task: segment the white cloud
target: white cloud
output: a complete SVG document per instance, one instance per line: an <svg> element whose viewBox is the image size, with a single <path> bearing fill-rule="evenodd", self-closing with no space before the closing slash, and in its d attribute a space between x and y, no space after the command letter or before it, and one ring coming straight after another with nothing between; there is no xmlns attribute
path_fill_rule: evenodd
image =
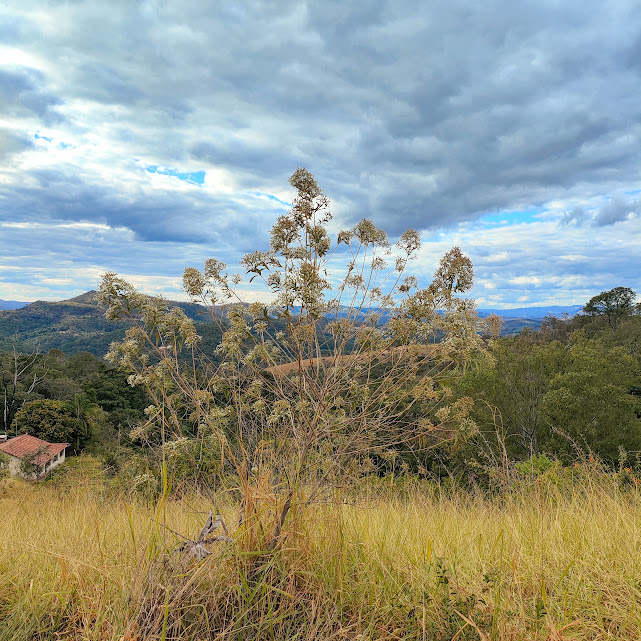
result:
<svg viewBox="0 0 641 641"><path fill-rule="evenodd" d="M489 263L498 262L503 262L508 260L510 256L508 252L498 252L500 253L493 254L485 258L485 262Z"/></svg>
<svg viewBox="0 0 641 641"><path fill-rule="evenodd" d="M58 281L74 275L80 288L94 267L124 271L171 287L182 264L214 253L236 264L243 252L268 245L268 228L280 212L292 196L285 179L298 165L310 168L333 201L336 227L350 225L366 215L396 235L408 226L420 229L427 241L416 267L425 282L448 247L458 243L473 258L482 292L495 285L496 303L514 301L525 287L532 299L578 301L602 287L631 283L639 210L630 194L638 185L638 140L641 133L641 105L633 89L639 85L638 46L641 21L638 3L628 0L616 4L570 0L562 5L500 0L498 4L438 3L428 9L406 1L254 4L251 10L212 3L47 3L29 0L6 7L0 72L0 222L14 265L43 265L41 272ZM206 174L202 188L171 175L146 172L148 165ZM23 271L42 295L70 293L61 283L36 282L35 271ZM509 212L535 210L536 223L515 223ZM479 215L496 213L499 224L476 223Z"/></svg>
<svg viewBox="0 0 641 641"><path fill-rule="evenodd" d="M541 278L534 276L520 276L509 279L508 283L515 285L529 285L540 286L543 282Z"/></svg>

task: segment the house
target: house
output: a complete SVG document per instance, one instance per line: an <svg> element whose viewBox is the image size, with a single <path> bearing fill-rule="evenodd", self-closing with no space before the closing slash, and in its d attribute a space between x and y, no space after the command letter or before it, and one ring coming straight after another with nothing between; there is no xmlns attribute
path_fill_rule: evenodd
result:
<svg viewBox="0 0 641 641"><path fill-rule="evenodd" d="M69 443L50 443L27 434L23 434L0 443L0 452L8 456L9 461L8 465L10 475L15 477L20 476L31 479L39 479L65 460L65 451Z"/></svg>

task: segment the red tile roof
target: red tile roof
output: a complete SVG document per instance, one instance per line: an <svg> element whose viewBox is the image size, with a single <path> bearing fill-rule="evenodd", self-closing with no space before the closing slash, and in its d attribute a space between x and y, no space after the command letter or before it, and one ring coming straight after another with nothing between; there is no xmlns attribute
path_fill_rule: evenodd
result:
<svg viewBox="0 0 641 641"><path fill-rule="evenodd" d="M32 455L40 452L34 461L35 464L41 466L52 460L54 456L65 450L69 443L49 443L30 435L24 434L0 444L0 451L21 459L26 456Z"/></svg>

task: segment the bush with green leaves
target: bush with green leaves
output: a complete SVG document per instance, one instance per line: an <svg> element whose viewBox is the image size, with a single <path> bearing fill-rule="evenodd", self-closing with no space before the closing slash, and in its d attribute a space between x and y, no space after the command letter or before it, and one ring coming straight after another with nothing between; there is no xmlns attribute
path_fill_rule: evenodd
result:
<svg viewBox="0 0 641 641"><path fill-rule="evenodd" d="M563 462L569 463L582 453L589 452L613 466L618 461L620 448L630 452L641 451L641 400L629 392L641 375L637 361L621 347L608 348L601 340L589 340L580 332L573 334L567 348L564 369L551 379L541 406L541 413L551 432L547 440L547 447L556 453Z"/></svg>
<svg viewBox="0 0 641 641"><path fill-rule="evenodd" d="M469 437L476 429L469 417L472 399L452 397L451 384L468 365L486 356L473 301L460 296L470 290L473 280L472 263L455 247L441 259L431 284L422 289L406 269L422 247L417 231L407 230L393 246L384 232L367 219L331 238L329 201L307 169L298 169L289 180L296 193L291 210L275 220L269 249L246 254L241 262L245 275L230 273L225 264L211 258L201 270L189 266L184 272L183 285L192 300L206 306L222 330L222 340L214 355L202 352L194 323L178 308L168 309L163 300L146 296L112 272L105 275L98 292L109 318L133 321L124 341L111 346L108 359L131 371L130 384L146 386L153 401L132 437L163 448L165 471L168 463L167 443L173 441L182 457L190 451L182 439L204 442L216 453L220 484L232 484L242 499L242 523L262 519L260 528L250 528L255 545L271 550L279 544L283 527L300 506L337 486L372 470L374 459L391 450L413 453ZM245 304L240 296L244 279L262 282L268 303ZM196 471L212 463L192 455L191 464Z"/></svg>
<svg viewBox="0 0 641 641"><path fill-rule="evenodd" d="M12 428L19 434L29 434L45 441L56 443L69 443L75 451L79 451L90 436L90 423L84 420L82 415L72 403L46 399L42 399L28 402L15 416Z"/></svg>

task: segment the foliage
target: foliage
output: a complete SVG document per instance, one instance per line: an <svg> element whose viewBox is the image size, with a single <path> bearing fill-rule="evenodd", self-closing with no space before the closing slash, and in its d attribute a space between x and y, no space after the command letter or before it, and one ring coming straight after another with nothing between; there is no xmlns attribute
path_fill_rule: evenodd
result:
<svg viewBox="0 0 641 641"><path fill-rule="evenodd" d="M220 452L220 469L227 465L234 474L225 474L244 498L242 520L246 523L266 512L257 505L268 502L273 520L261 526L265 538L255 544L271 549L280 544L280 533L290 513L325 490L372 469L373 457L398 447L413 452L467 437L476 429L469 418L471 399L452 399L451 384L467 366L484 355L484 344L478 333L474 303L458 296L470 290L474 274L470 261L455 247L442 258L431 284L422 290L405 269L421 247L418 233L410 229L391 247L386 234L367 219L333 239L329 235L329 201L309 172L299 168L289 180L298 193L288 214L279 217L272 228L270 249L246 254L241 263L251 281L261 279L274 303L244 305L237 291L243 279L214 258L207 261L202 271L189 266L183 276L184 287L193 300L210 309L212 318L221 322L222 339L214 363L201 351L195 325L182 310L141 294L114 273L105 274L99 290L100 300L108 306L107 318L133 322L123 342L112 345L109 360L133 371L129 382L146 386L154 402L146 411L148 419L131 436L157 445L182 439L215 440Z"/></svg>
<svg viewBox="0 0 641 641"><path fill-rule="evenodd" d="M634 308L634 302L637 294L630 288L626 287L616 287L611 290L603 292L594 297L583 307L583 311L587 314L605 317L609 325L612 329L616 329L617 324L622 317L633 314Z"/></svg>
<svg viewBox="0 0 641 641"><path fill-rule="evenodd" d="M47 455L47 449L45 445L38 448L38 449L23 456L20 461L20 471L25 478L30 479L38 479L46 472L46 464L38 462Z"/></svg>
<svg viewBox="0 0 641 641"><path fill-rule="evenodd" d="M603 316L579 314L573 318L546 318L538 332L523 331L519 336L496 340L490 345L494 362L471 371L457 384L457 394L477 399L472 415L479 428L479 434L457 454L446 459L445 464L450 473L460 474L483 484L492 484L494 475L503 487L510 482L511 462L546 454L567 464L592 455L605 461L613 468L619 460L621 450L627 451L628 463L641 448L641 400L635 390L641 389L641 316L630 314L620 316L614 330Z"/></svg>
<svg viewBox="0 0 641 641"><path fill-rule="evenodd" d="M528 458L538 452L543 429L541 413L541 406L553 376L561 370L565 355L564 347L558 340L547 344L538 344L530 333L523 333L519 336L494 342L491 347L494 362L469 374L460 386L461 392L484 401L476 406L474 415L477 422L491 430L495 427L494 422L499 420L501 428L505 430L506 445L510 458ZM499 409L497 414L493 408Z"/></svg>
<svg viewBox="0 0 641 641"><path fill-rule="evenodd" d="M0 431L8 433L16 412L31 398L37 394L36 388L42 381L44 377L44 371L41 366L39 354L20 354L14 346L10 352L0 352L1 386L0 392L2 401L2 414L0 426Z"/></svg>
<svg viewBox="0 0 641 641"><path fill-rule="evenodd" d="M105 356L111 342L120 340L124 337L125 326L106 319L96 300L96 292L91 291L72 299L58 302L38 301L16 310L0 311L0 350L4 349L10 351L15 347L22 353L45 352L51 349L58 349L68 355L89 352L100 359ZM215 324L202 322L204 309L188 303L174 303L183 309L187 315L195 321L205 343L213 349L220 340L220 332Z"/></svg>
<svg viewBox="0 0 641 641"><path fill-rule="evenodd" d="M96 452L113 454L120 446L128 443L127 434L143 415L143 410L148 404L144 390L127 385L126 375L91 354L84 352L68 357L59 350L51 350L46 354L20 354L15 347L10 352L0 352L0 363L2 367L3 385L0 389L0 401L3 407L3 424L0 429L12 436L18 435L19 426L12 420L15 415L28 401L39 400L63 401L85 425L85 431L91 434L90 440L74 443L74 447L86 447Z"/></svg>
<svg viewBox="0 0 641 641"><path fill-rule="evenodd" d="M608 349L599 340L589 340L578 334L573 336L566 354L566 364L563 372L556 375L550 382L550 390L546 393L541 409L545 421L554 430L548 441L548 447L566 463L570 463L577 455L577 451L591 451L597 456L613 464L617 461L620 448L630 451L641 451L641 421L638 416L641 411L641 404L638 398L630 394L630 388L640 375L638 363L620 347Z"/></svg>
<svg viewBox="0 0 641 641"><path fill-rule="evenodd" d="M2 483L9 477L9 464L10 460L8 456L1 452L0 453L0 488L2 487Z"/></svg>
<svg viewBox="0 0 641 641"><path fill-rule="evenodd" d="M526 461L519 462L515 464L515 468L518 473L523 476L539 476L548 472L556 467L556 463L545 454L536 454Z"/></svg>
<svg viewBox="0 0 641 641"><path fill-rule="evenodd" d="M94 419L91 415L91 408L82 403L82 399L76 399L76 404L46 399L29 401L16 415L14 421L14 429L19 433L26 433L46 441L60 443L65 442L70 444L72 451L79 452L90 438Z"/></svg>

